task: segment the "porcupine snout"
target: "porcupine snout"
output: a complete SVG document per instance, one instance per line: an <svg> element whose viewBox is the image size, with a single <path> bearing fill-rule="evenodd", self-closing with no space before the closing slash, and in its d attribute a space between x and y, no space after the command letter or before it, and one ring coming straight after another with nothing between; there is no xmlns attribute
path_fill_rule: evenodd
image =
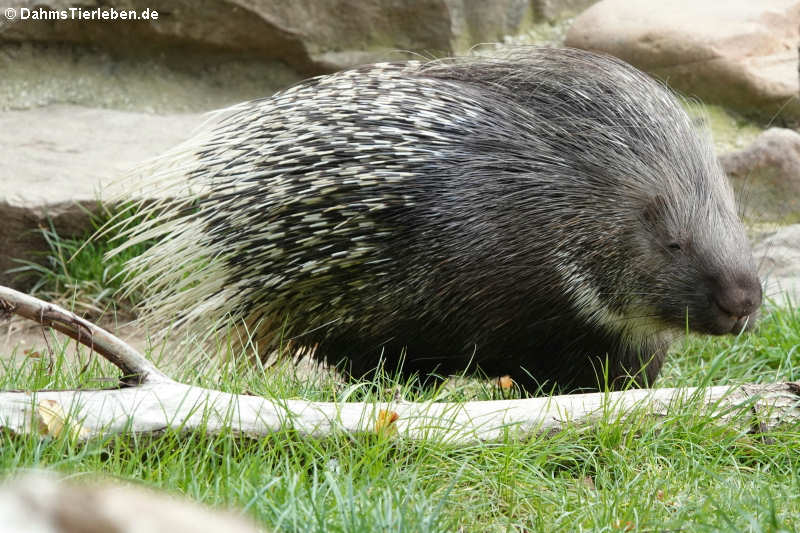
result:
<svg viewBox="0 0 800 533"><path fill-rule="evenodd" d="M729 333L737 334L746 328L748 330L752 329L755 323L755 314L762 302L762 288L759 280L755 272L743 272L730 276L715 276L710 283L711 291L710 298L710 304L715 313L714 333L724 334Z"/></svg>

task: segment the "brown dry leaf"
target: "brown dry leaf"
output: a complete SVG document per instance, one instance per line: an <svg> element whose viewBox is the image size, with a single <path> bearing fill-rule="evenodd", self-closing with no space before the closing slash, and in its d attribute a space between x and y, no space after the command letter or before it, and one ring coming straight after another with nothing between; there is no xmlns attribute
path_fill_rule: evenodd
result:
<svg viewBox="0 0 800 533"><path fill-rule="evenodd" d="M498 378L498 384L500 388L505 390L508 389L512 388L513 384L514 383L512 378L508 375L505 375Z"/></svg>
<svg viewBox="0 0 800 533"><path fill-rule="evenodd" d="M633 531L635 527L631 521L627 521L623 522L619 519L614 522L612 526L616 529L624 531Z"/></svg>
<svg viewBox="0 0 800 533"><path fill-rule="evenodd" d="M26 357L34 359L39 359L43 357L42 353L36 350L31 349L27 349L23 351L23 352Z"/></svg>
<svg viewBox="0 0 800 533"><path fill-rule="evenodd" d="M375 426L376 433L382 433L388 435L396 435L398 431L395 422L400 418L397 412L385 410L379 410L378 417Z"/></svg>
<svg viewBox="0 0 800 533"><path fill-rule="evenodd" d="M39 423L38 427L40 434L56 437L60 436L64 432L67 416L59 403L54 400L48 400L46 399L39 402L36 409L37 419ZM88 436L89 431L76 421L71 420L68 428L72 437L84 437Z"/></svg>
<svg viewBox="0 0 800 533"><path fill-rule="evenodd" d="M663 491L663 490L656 490L656 499L668 507L673 507L677 506L677 502L674 500L668 500L666 496Z"/></svg>

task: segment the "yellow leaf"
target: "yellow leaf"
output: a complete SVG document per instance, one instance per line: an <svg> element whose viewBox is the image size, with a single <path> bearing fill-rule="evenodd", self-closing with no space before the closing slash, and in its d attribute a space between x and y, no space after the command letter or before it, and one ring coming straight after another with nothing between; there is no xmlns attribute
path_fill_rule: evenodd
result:
<svg viewBox="0 0 800 533"><path fill-rule="evenodd" d="M513 380L509 375L505 375L499 378L498 379L498 384L501 389L510 389L513 385Z"/></svg>
<svg viewBox="0 0 800 533"><path fill-rule="evenodd" d="M397 434L397 427L395 423L399 418L399 416L397 412L385 410L379 410L378 417L375 426L376 433L382 433L388 435L393 435Z"/></svg>
<svg viewBox="0 0 800 533"><path fill-rule="evenodd" d="M59 403L54 400L42 400L37 405L37 415L39 432L43 435L49 435L55 437L62 435L65 428L67 416ZM77 438L88 436L89 431L76 421L71 420L68 428L72 437Z"/></svg>

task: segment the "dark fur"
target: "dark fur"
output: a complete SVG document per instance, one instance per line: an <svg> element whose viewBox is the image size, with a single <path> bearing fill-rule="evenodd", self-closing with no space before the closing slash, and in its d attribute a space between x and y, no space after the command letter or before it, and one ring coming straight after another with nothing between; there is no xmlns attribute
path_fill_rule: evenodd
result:
<svg viewBox="0 0 800 533"><path fill-rule="evenodd" d="M607 371L611 386L620 388L632 375L638 384L653 383L672 338L684 329L716 334L740 331L761 303L761 290L751 254L727 184L707 138L698 133L674 97L659 84L621 61L581 51L537 48L522 50L507 58L450 60L423 65L371 67L311 80L274 97L241 106L215 126L192 179L208 188L186 222L203 228L209 256L223 261L230 312L257 331L267 351L289 339L296 348L313 349L316 357L344 365L355 377L370 372L382 358L389 369L402 365L405 372L446 374L476 367L491 375L509 374L526 387L596 388Z"/></svg>

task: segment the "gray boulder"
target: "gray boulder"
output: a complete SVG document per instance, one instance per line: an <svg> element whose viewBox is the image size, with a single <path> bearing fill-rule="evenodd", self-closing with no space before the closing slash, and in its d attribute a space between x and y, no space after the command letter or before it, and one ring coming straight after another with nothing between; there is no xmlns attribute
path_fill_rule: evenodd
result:
<svg viewBox="0 0 800 533"><path fill-rule="evenodd" d="M719 158L724 170L732 180L738 193L740 203L744 208L744 217L752 221L786 223L800 222L800 134L790 129L772 128L759 135L752 144L741 150L725 154Z"/></svg>
<svg viewBox="0 0 800 533"><path fill-rule="evenodd" d="M187 137L202 120L202 115L172 115L162 116L68 106L56 106L25 111L11 111L0 113L0 146L4 147L0 161L0 212L3 222L0 226L0 284L10 284L15 277L6 272L18 265L17 259L40 260L40 252L47 251L46 243L38 229L52 223L60 235L67 237L83 234L90 228L89 213L97 208L102 191L142 160L153 157ZM24 280L17 279L15 285L24 288Z"/></svg>
<svg viewBox="0 0 800 533"><path fill-rule="evenodd" d="M794 306L800 306L800 223L781 228L761 239L754 247L754 252L760 265L759 271L766 286L765 294L779 305L785 304L785 296L790 297Z"/></svg>
<svg viewBox="0 0 800 533"><path fill-rule="evenodd" d="M158 19L117 22L82 20L34 20L30 17L0 25L0 42L66 43L93 46L122 56L131 55L200 55L208 58L231 55L283 61L304 75L326 72L394 56L392 51L407 51L424 54L448 54L476 43L502 40L503 36L521 31L533 18L531 3L525 0L418 0L411 2L392 0L296 0L290 1L252 0L207 0L199 4L192 0L166 0L143 2L136 0L111 0L102 3L103 9L130 10L156 10ZM59 10L69 9L77 4L64 0L22 0L13 4L18 11Z"/></svg>
<svg viewBox="0 0 800 533"><path fill-rule="evenodd" d="M800 0L670 0L651 2L636 0L603 0L577 17L565 38L568 46L605 52L618 57L665 81L672 87L689 96L697 96L707 103L719 104L747 115L757 116L764 120L776 119L778 123L800 121L800 103L798 99L798 44L800 40Z"/></svg>

